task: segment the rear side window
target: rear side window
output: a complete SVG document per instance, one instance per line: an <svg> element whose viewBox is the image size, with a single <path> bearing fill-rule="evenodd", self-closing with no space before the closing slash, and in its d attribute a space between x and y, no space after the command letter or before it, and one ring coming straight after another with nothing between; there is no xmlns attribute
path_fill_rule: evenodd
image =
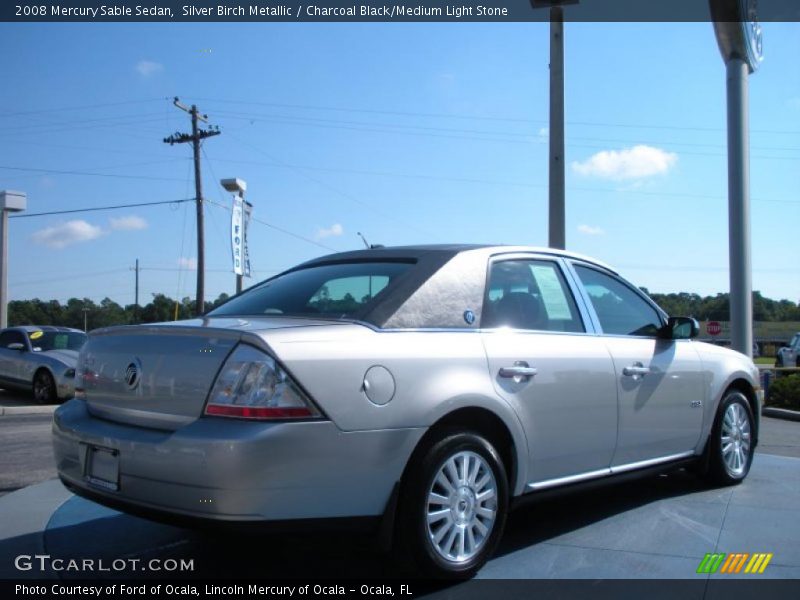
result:
<svg viewBox="0 0 800 600"><path fill-rule="evenodd" d="M481 328L507 327L530 330L570 332L584 332L584 327L571 294L557 265L551 261L531 260L506 260L492 263Z"/></svg>
<svg viewBox="0 0 800 600"><path fill-rule="evenodd" d="M394 281L412 266L412 262L358 262L321 265L295 270L270 280L235 298L210 313L211 316L239 315L277 315L332 318L355 318L380 295L388 291Z"/></svg>
<svg viewBox="0 0 800 600"><path fill-rule="evenodd" d="M656 336L663 322L658 312L643 298L620 280L590 268L576 265L575 269L587 292L594 308L604 333L609 334L644 336Z"/></svg>

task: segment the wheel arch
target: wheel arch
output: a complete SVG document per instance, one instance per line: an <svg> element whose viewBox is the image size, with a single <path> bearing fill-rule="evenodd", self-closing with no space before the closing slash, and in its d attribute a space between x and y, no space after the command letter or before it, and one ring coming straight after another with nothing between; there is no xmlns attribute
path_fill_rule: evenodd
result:
<svg viewBox="0 0 800 600"><path fill-rule="evenodd" d="M754 428L753 445L757 447L760 425L760 417L759 402L754 387L749 380L739 377L730 382L725 388L719 402L732 390L741 392L746 397L752 413L754 422Z"/></svg>
<svg viewBox="0 0 800 600"><path fill-rule="evenodd" d="M29 393L34 393L33 391L36 380L40 373L46 373L51 379L56 400L60 399L59 393L58 380L52 369L47 364L41 364L34 369L30 384Z"/></svg>
<svg viewBox="0 0 800 600"><path fill-rule="evenodd" d="M481 434L489 440L500 455L508 478L510 495L515 495L516 484L520 476L520 450L511 430L501 417L489 409L477 406L464 406L456 409L442 416L432 424L417 443L408 460L401 476L401 482L407 480L407 472L416 465L427 450L449 431L471 431Z"/></svg>

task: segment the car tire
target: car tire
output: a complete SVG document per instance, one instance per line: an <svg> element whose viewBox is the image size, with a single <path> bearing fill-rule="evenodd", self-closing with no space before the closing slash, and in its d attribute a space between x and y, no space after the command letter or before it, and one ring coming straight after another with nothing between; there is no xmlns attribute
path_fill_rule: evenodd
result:
<svg viewBox="0 0 800 600"><path fill-rule="evenodd" d="M398 538L405 558L412 557L417 566L428 576L452 579L470 578L492 555L502 534L508 510L508 482L506 472L498 452L486 438L474 432L450 432L428 447L407 471L407 478L402 488L399 507Z"/></svg>
<svg viewBox="0 0 800 600"><path fill-rule="evenodd" d="M708 466L708 475L713 483L721 485L733 485L743 482L750 469L754 452L754 419L750 405L745 395L737 390L729 390L720 403L708 446L709 455Z"/></svg>
<svg viewBox="0 0 800 600"><path fill-rule="evenodd" d="M55 382L51 374L45 370L40 370L35 373L32 388L33 397L35 401L41 404L53 403L57 400L56 386Z"/></svg>

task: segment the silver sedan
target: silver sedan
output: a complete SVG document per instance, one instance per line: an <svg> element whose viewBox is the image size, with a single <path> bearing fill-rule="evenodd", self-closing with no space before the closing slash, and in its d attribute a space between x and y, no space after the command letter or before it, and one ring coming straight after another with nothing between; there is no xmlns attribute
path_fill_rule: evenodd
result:
<svg viewBox="0 0 800 600"><path fill-rule="evenodd" d="M75 369L79 351L87 339L87 335L81 331L64 327L30 325L8 328L0 331L0 387L32 393L35 400L41 403L49 403L69 398L73 395Z"/></svg>
<svg viewBox="0 0 800 600"><path fill-rule="evenodd" d="M74 492L119 509L176 523L214 522L234 526L349 518L373 526L431 574L462 577L476 572L496 548L510 507L552 488L575 488L620 476L690 466L718 484L736 484L747 476L757 439L761 397L757 369L745 355L694 340L698 326L692 318L666 316L649 298L606 265L584 256L540 248L454 245L370 249L327 256L303 264L251 288L205 316L189 321L93 331L77 367L76 397L55 412L54 444L60 478Z"/></svg>

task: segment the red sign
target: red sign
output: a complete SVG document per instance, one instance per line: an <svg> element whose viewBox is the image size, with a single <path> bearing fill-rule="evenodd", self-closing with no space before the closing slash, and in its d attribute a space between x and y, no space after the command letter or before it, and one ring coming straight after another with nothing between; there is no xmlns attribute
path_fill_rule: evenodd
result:
<svg viewBox="0 0 800 600"><path fill-rule="evenodd" d="M720 334L722 330L721 323L716 321L710 321L706 324L706 328L708 335L715 336Z"/></svg>

